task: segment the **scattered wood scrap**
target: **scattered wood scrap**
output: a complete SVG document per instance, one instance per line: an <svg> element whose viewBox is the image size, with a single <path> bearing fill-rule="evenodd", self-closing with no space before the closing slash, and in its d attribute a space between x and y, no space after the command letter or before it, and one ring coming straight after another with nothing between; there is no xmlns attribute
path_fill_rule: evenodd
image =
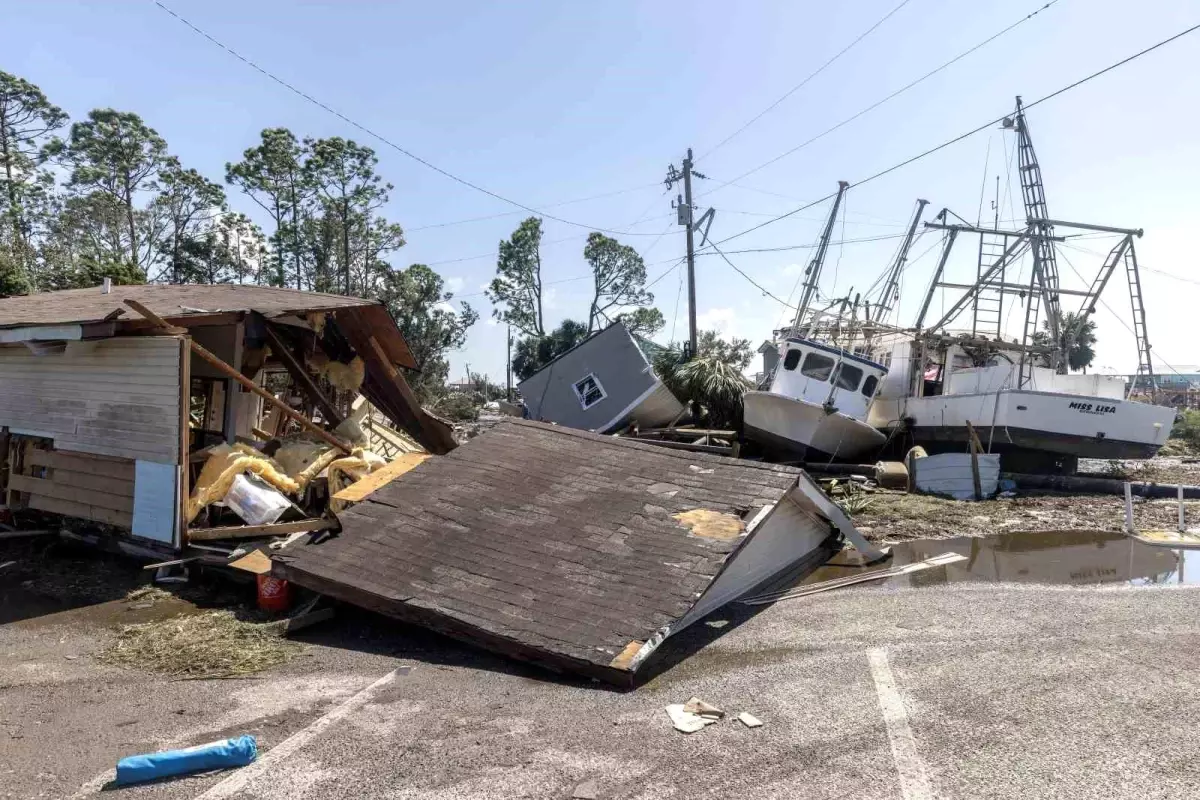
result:
<svg viewBox="0 0 1200 800"><path fill-rule="evenodd" d="M336 520L324 518L316 518L292 522L276 523L260 525L231 526L189 530L189 540L196 541L276 536L300 532L313 532L331 529L337 525Z"/></svg>
<svg viewBox="0 0 1200 800"><path fill-rule="evenodd" d="M332 499L346 503L359 502L374 492L418 466L431 456L427 453L404 453L396 459L335 494Z"/></svg>

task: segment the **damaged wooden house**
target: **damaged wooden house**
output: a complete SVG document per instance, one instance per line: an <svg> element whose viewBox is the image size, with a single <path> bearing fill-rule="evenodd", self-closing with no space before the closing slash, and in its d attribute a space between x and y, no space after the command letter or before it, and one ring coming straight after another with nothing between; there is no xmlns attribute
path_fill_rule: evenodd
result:
<svg viewBox="0 0 1200 800"><path fill-rule="evenodd" d="M326 525L331 488L310 479L340 459L347 484L402 451L446 453L456 445L447 424L423 411L400 371L417 365L387 309L375 300L245 285L168 285L106 286L0 299L0 485L8 508L47 512L102 528L128 550L177 551L191 542L252 534L312 530ZM260 481L242 487L249 503L283 494L282 508L245 512L256 519L263 513L272 521L252 526L220 504L235 475Z"/></svg>

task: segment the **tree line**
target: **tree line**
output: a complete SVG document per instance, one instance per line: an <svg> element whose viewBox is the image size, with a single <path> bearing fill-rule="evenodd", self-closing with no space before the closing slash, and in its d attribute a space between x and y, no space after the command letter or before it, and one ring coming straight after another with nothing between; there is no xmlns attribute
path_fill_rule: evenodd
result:
<svg viewBox="0 0 1200 800"><path fill-rule="evenodd" d="M447 352L461 347L478 314L465 303L458 312L447 311L443 278L423 264L395 270L389 260L405 244L403 228L381 214L393 188L378 172L374 150L342 137L300 138L286 128L267 128L239 160L226 164L222 183L186 166L161 135L136 113L103 108L73 122L37 85L0 70L0 296L94 286L107 276L117 283L249 283L378 298L385 302L400 326L421 368L414 387L427 398L441 391L448 372ZM237 199L258 205L270 221L268 233L231 205Z"/></svg>

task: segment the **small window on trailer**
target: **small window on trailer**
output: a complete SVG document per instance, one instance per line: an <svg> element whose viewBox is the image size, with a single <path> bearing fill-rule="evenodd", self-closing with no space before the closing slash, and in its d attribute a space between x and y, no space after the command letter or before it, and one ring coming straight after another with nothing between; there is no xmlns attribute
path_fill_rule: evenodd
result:
<svg viewBox="0 0 1200 800"><path fill-rule="evenodd" d="M816 352L809 352L806 357L801 368L801 375L821 381L828 381L836 363L834 359Z"/></svg>
<svg viewBox="0 0 1200 800"><path fill-rule="evenodd" d="M594 374L590 374L573 384L573 388L581 404L582 408L586 410L602 400L607 396L601 384Z"/></svg>
<svg viewBox="0 0 1200 800"><path fill-rule="evenodd" d="M795 369L798 364L803 353L803 351L796 349L790 349L787 354L784 360L784 366L785 370L791 371Z"/></svg>

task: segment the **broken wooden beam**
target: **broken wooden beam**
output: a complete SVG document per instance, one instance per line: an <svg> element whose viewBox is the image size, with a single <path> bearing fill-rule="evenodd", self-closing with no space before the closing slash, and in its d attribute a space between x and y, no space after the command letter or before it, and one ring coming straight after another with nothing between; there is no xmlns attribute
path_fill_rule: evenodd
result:
<svg viewBox="0 0 1200 800"><path fill-rule="evenodd" d="M275 329L273 325L263 319L263 332L271 346L272 353L282 362L292 379L297 385L320 410L331 427L339 426L343 419L333 404L321 391L303 364L291 351Z"/></svg>
<svg viewBox="0 0 1200 800"><path fill-rule="evenodd" d="M326 442L348 454L352 452L351 446L330 434L311 420L292 409L285 403L246 377L240 372L193 340L188 339L191 352L199 356L224 375L236 381L274 407L279 409L281 413L315 434ZM171 328L166 322L136 301L126 299L125 303L148 319L161 327ZM173 329L185 333L186 329Z"/></svg>
<svg viewBox="0 0 1200 800"><path fill-rule="evenodd" d="M302 532L311 532L327 530L337 526L336 520L323 518L313 518L294 522L274 523L261 525L229 526L203 529L195 528L189 530L189 541L206 541L241 538L264 537Z"/></svg>
<svg viewBox="0 0 1200 800"><path fill-rule="evenodd" d="M645 439L633 437L623 437L630 441L635 441L658 447L727 456L732 456L734 448L730 446L706 445L655 439Z"/></svg>

